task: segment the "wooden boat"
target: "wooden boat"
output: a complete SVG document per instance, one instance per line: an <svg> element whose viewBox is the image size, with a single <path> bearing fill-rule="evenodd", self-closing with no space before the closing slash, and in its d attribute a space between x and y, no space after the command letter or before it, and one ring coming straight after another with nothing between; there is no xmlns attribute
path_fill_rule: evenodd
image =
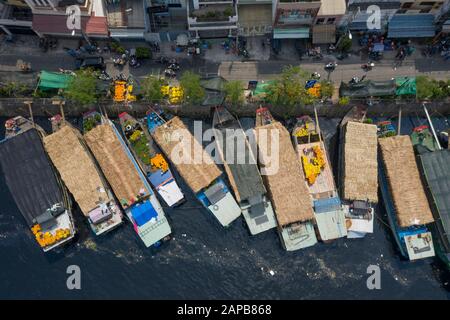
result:
<svg viewBox="0 0 450 320"><path fill-rule="evenodd" d="M343 119L339 127L339 165L338 176L340 196L346 213L347 238L362 238L368 233L373 233L373 227L375 212L374 206L378 201L378 172L377 149L377 126L369 123L365 123L366 117L366 112L365 108L359 107L354 107Z"/></svg>
<svg viewBox="0 0 450 320"><path fill-rule="evenodd" d="M213 214L222 226L227 227L241 215L241 210L236 201L231 194L225 182L222 178L222 173L210 156L190 132L179 117L169 117L163 114L162 110L152 110L147 116L149 130L157 144L174 166L200 202L206 208ZM182 153L183 159L179 159L173 158L175 148Z"/></svg>
<svg viewBox="0 0 450 320"><path fill-rule="evenodd" d="M224 166L229 181L251 234L255 235L273 228L277 225L271 203L266 197L266 191L252 150L245 133L241 127L239 121L234 117L223 107L216 107L213 119L213 127L216 145L216 149Z"/></svg>
<svg viewBox="0 0 450 320"><path fill-rule="evenodd" d="M84 137L89 148L97 161L127 217L132 224L135 231L147 247L160 245L162 241L168 240L171 233L171 228L163 210L158 200L139 165L128 148L126 143L112 121L104 117L97 112L88 112L83 118Z"/></svg>
<svg viewBox="0 0 450 320"><path fill-rule="evenodd" d="M59 114L51 118L53 133L43 138L44 146L53 164L56 168L65 184L77 203L81 211L86 218L92 231L97 235L106 233L114 229L122 223L122 213L101 171L98 167L83 138L79 131L66 121Z"/></svg>
<svg viewBox="0 0 450 320"><path fill-rule="evenodd" d="M129 148L142 169L146 175L148 180L152 186L169 207L175 206L184 201L184 196L175 179L172 173L168 163L151 136L145 125L141 123L125 112L119 115L119 120L123 134Z"/></svg>
<svg viewBox="0 0 450 320"><path fill-rule="evenodd" d="M297 119L297 123L292 132L293 142L297 152L299 160L302 164L308 189L313 201L313 205L316 223L319 235L322 241L328 241L347 236L347 231L345 217L345 208L343 207L336 188L329 159L325 145L323 141L317 121L315 121L308 116L304 116Z"/></svg>
<svg viewBox="0 0 450 320"><path fill-rule="evenodd" d="M284 248L288 251L298 250L312 246L317 243L317 239L314 228L314 216L311 199L304 181L302 170L295 151L292 145L289 131L279 122L274 119L267 108L259 108L256 112L255 131L255 135L259 150L259 163L275 212L278 224L278 232Z"/></svg>
<svg viewBox="0 0 450 320"><path fill-rule="evenodd" d="M76 232L71 211L71 201L66 188L57 173L45 151L42 140L45 135L45 131L33 122L19 116L6 121L6 138L0 142L0 166L7 185L18 208L32 232L37 242L45 253L67 243L74 238Z"/></svg>

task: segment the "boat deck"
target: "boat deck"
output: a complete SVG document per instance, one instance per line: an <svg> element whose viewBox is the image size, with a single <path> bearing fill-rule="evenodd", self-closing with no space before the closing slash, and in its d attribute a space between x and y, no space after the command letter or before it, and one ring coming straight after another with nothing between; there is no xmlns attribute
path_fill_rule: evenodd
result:
<svg viewBox="0 0 450 320"><path fill-rule="evenodd" d="M325 166L322 171L318 176L314 184L312 185L307 184L310 193L314 199L322 199L331 197L336 194L336 189L329 160L328 155L323 142L313 142L315 143L303 144L297 144L297 150L299 158L303 155L305 150L309 149L315 146L319 146L324 152L326 162Z"/></svg>

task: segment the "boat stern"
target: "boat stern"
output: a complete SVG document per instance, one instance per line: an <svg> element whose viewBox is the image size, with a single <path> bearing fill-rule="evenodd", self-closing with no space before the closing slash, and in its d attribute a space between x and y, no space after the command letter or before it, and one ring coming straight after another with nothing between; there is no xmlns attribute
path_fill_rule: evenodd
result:
<svg viewBox="0 0 450 320"><path fill-rule="evenodd" d="M309 221L304 223L296 223L288 225L279 229L279 233L285 250L290 251L294 251L306 248L315 245L318 241L315 233L314 226L312 222Z"/></svg>
<svg viewBox="0 0 450 320"><path fill-rule="evenodd" d="M403 238L407 251L409 260L413 261L414 260L422 259L436 256L435 253L431 232L425 231L414 234L404 235Z"/></svg>
<svg viewBox="0 0 450 320"><path fill-rule="evenodd" d="M261 233L276 227L277 223L271 202L264 197L260 202L246 206L241 206L242 214L246 221L248 227L251 234L254 235Z"/></svg>

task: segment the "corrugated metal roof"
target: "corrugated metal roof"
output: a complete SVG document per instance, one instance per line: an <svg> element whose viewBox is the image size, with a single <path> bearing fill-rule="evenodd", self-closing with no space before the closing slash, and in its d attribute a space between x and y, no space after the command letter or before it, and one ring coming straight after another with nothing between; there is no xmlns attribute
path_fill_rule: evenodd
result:
<svg viewBox="0 0 450 320"><path fill-rule="evenodd" d="M46 34L71 34L73 31L67 28L67 15L42 14L33 14L33 18L32 25L33 30L39 33ZM86 31L86 25L89 17L82 16L81 21L81 29ZM80 34L80 30L76 30L76 34Z"/></svg>
<svg viewBox="0 0 450 320"><path fill-rule="evenodd" d="M389 23L388 28L388 38L410 38L429 37L433 37L435 34L434 16L431 14L398 14L393 16Z"/></svg>
<svg viewBox="0 0 450 320"><path fill-rule="evenodd" d="M5 140L0 143L0 172L5 178L6 184L17 206L30 227L35 224L34 219L41 215L49 208L58 203L63 203L63 198L60 187L57 181L55 173L50 161L45 152L41 137L36 129L31 129L12 138Z"/></svg>
<svg viewBox="0 0 450 320"><path fill-rule="evenodd" d="M450 244L450 150L441 150L437 151L421 154L420 157L426 180L435 204L440 219L435 219L441 222L446 234L447 238Z"/></svg>
<svg viewBox="0 0 450 320"><path fill-rule="evenodd" d="M91 16L87 22L86 27L86 34L91 35L98 35L107 36L108 34L108 28L107 21L106 17L97 17Z"/></svg>

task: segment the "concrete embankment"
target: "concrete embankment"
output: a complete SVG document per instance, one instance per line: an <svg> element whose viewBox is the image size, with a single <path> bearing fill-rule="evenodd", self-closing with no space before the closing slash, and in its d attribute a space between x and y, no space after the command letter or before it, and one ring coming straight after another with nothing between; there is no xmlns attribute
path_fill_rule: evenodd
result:
<svg viewBox="0 0 450 320"><path fill-rule="evenodd" d="M33 115L38 116L51 116L59 113L59 106L52 103L52 99L16 99L0 99L0 116L5 117L11 117L19 115L25 116L29 115L28 107L24 101L33 101L32 105ZM99 108L100 106L105 109L110 117L116 117L121 112L126 111L138 117L144 116L149 109L149 103L137 102L128 107L121 104L115 104L111 101L102 101L97 105L83 106L67 101L64 108L65 115L68 117L76 117L80 116L85 112ZM398 115L399 107L402 107L402 114L406 116L409 115L423 114L423 108L421 103L413 101L407 101L399 103L385 101L368 107L368 116L388 117ZM211 115L211 107L184 105L179 107L162 107L167 111L180 116L192 118L209 118ZM314 106L302 106L288 107L263 105L270 107L272 114L278 118L283 118L314 114ZM342 117L357 103L351 103L346 106L341 106L329 104L317 105L318 116L334 118ZM443 116L450 116L450 101L440 101L426 104L430 114L435 114ZM255 104L241 106L230 106L228 109L238 117L253 117L259 105Z"/></svg>

